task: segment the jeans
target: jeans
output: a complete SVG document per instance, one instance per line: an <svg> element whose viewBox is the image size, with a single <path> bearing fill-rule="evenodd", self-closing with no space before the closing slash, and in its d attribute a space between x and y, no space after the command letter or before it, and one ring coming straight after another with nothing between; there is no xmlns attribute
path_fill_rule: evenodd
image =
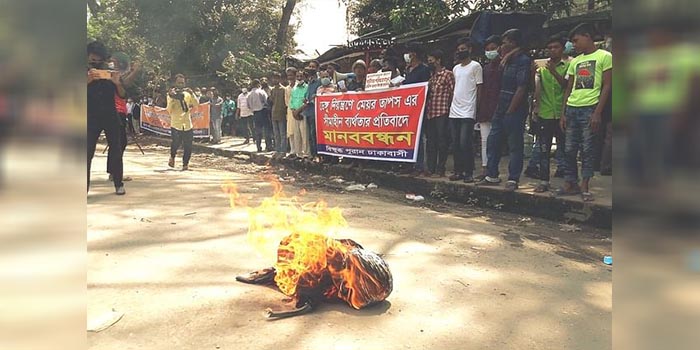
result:
<svg viewBox="0 0 700 350"><path fill-rule="evenodd" d="M190 160L192 151L193 133L193 129L187 130L179 130L171 127L171 133L172 137L170 153L171 153L171 158L175 158L178 150L181 145L183 146L183 166L187 166Z"/></svg>
<svg viewBox="0 0 700 350"><path fill-rule="evenodd" d="M425 132L427 140L426 150L427 156L427 168L430 173L444 174L446 170L445 166L448 155L448 143L449 139L448 128L448 119L447 115L443 115L431 119L427 119L425 126Z"/></svg>
<svg viewBox="0 0 700 350"><path fill-rule="evenodd" d="M123 159L123 155L127 146L127 125L129 122L127 117L119 112L119 119L120 123L119 132L119 136L121 148L120 149L122 157ZM107 166L107 173L112 174L114 163L111 159L111 153L108 153ZM123 165L123 160L122 163Z"/></svg>
<svg viewBox="0 0 700 350"><path fill-rule="evenodd" d="M561 137L555 135L557 142L557 147L554 157L557 165L557 169L564 169L565 165L565 141L564 132L562 131ZM541 140L541 136L537 135L535 139L533 146L532 155L528 163L527 167L530 168L538 167L542 160L542 155L541 151L542 147ZM557 122L559 121L557 118Z"/></svg>
<svg viewBox="0 0 700 350"><path fill-rule="evenodd" d="M250 116L246 117L242 117L237 121L241 132L241 136L245 137L246 140L249 140L250 138L254 138L253 134L254 126L254 120L253 116Z"/></svg>
<svg viewBox="0 0 700 350"><path fill-rule="evenodd" d="M274 138L275 148L276 152L286 153L287 149L287 120L273 120L272 122Z"/></svg>
<svg viewBox="0 0 700 350"><path fill-rule="evenodd" d="M474 153L473 140L475 120L470 118L450 118L449 120L453 143L454 172L458 175L463 175L467 177L473 176L474 164Z"/></svg>
<svg viewBox="0 0 700 350"><path fill-rule="evenodd" d="M269 120L267 117L267 113L265 109L254 112L255 138L254 136L255 141L258 151L262 150L261 142L263 137L265 138L265 143L267 152L272 150L272 142L271 127L269 124Z"/></svg>
<svg viewBox="0 0 700 350"><path fill-rule="evenodd" d="M303 115L306 122L309 138L308 136L309 143L308 141L309 147L309 154L314 158L317 154L317 145L316 132L315 113L310 115Z"/></svg>
<svg viewBox="0 0 700 350"><path fill-rule="evenodd" d="M592 131L590 124L590 117L596 106L578 107L566 106L566 148L565 153L566 157L565 178L567 182L574 183L578 182L578 172L577 157L580 150L582 162L581 169L581 177L584 179L590 179L594 174L595 146L594 144L596 136Z"/></svg>
<svg viewBox="0 0 700 350"><path fill-rule="evenodd" d="M120 138L120 133L121 125L115 118L114 122L107 122L88 124L87 133L87 187L89 191L90 179L91 163L94 156L97 140L104 129L108 144L108 164L108 168L113 177L115 188L122 186L123 172L122 148Z"/></svg>
<svg viewBox="0 0 700 350"><path fill-rule="evenodd" d="M536 145L537 143L541 147L535 151L539 156L539 163L538 163L540 174L540 179L544 181L550 181L550 159L549 155L551 150L553 137L557 137L557 144L564 144L564 134L560 127L560 119L544 119L540 121L542 128L538 136ZM563 148L558 146L557 154L559 154L559 148Z"/></svg>
<svg viewBox="0 0 700 350"><path fill-rule="evenodd" d="M487 143L487 176L494 178L499 177L499 166L501 155L502 140L505 136L507 140L510 158L508 169L508 180L518 182L523 167L525 122L528 110L524 110L509 114L496 113L491 121L492 126Z"/></svg>
<svg viewBox="0 0 700 350"><path fill-rule="evenodd" d="M416 162L414 166L415 170L419 172L423 172L425 168L425 132L421 131L416 140L418 143L418 151L416 159ZM425 130L425 122L424 122L422 130Z"/></svg>
<svg viewBox="0 0 700 350"><path fill-rule="evenodd" d="M216 143L220 142L222 137L222 119L220 118L212 118L210 122L212 128L211 133L212 131L212 140L215 144Z"/></svg>

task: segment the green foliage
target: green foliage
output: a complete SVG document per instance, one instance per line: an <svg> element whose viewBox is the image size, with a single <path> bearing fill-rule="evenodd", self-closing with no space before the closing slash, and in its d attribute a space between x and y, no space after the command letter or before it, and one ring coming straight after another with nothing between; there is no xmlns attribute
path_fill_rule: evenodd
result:
<svg viewBox="0 0 700 350"><path fill-rule="evenodd" d="M276 53L276 33L281 19L284 0L259 0L255 1L231 0L101 0L99 11L90 15L88 19L88 39L100 39L113 51L122 51L141 61L146 71L145 86L150 90L162 87L173 74L181 72L189 77L190 85L209 84L216 82L234 87L241 86L247 76L261 76L282 63L281 55ZM295 45L293 38L296 28L290 27L287 41L283 46L286 53L291 53Z"/></svg>

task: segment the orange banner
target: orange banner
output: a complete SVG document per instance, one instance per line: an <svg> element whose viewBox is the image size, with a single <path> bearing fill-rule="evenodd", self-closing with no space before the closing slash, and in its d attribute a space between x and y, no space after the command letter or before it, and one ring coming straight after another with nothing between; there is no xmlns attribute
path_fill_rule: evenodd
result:
<svg viewBox="0 0 700 350"><path fill-rule="evenodd" d="M170 136L171 132L170 116L165 108L153 106L142 105L140 122L141 128L153 132L157 134ZM208 102L199 105L191 110L191 115L194 137L208 137L210 134L209 128L210 118L210 105Z"/></svg>

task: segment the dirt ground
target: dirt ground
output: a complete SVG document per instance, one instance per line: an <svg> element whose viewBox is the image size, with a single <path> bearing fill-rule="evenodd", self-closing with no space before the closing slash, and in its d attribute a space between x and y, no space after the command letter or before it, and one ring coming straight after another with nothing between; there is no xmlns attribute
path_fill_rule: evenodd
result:
<svg viewBox="0 0 700 350"><path fill-rule="evenodd" d="M472 207L432 202L409 203L401 193L379 189L346 193L343 185L321 177L309 177L280 168L269 168L211 155L193 155L190 172L168 169L166 148L147 145L145 157L130 146L125 156L125 173L135 179L126 183L127 196L116 196L105 172L106 157L99 146L92 167L92 187L87 199L88 289L88 324L114 310L125 315L120 321L100 333L88 332L88 344L91 349L391 349L611 349L612 267L602 264L602 256L611 254L610 232L585 228L571 233L557 223ZM330 205L341 207L350 227L344 236L355 240L368 249L384 255L393 273L394 290L385 303L358 312L343 304L324 304L312 313L294 318L271 321L264 319L263 309L284 307L283 294L268 288L237 283L234 276L267 266L246 242L247 210L231 208L219 185L230 179L255 201L271 195L271 187L259 176L267 170L281 175L287 192L294 193L306 188L308 200L325 199Z"/></svg>

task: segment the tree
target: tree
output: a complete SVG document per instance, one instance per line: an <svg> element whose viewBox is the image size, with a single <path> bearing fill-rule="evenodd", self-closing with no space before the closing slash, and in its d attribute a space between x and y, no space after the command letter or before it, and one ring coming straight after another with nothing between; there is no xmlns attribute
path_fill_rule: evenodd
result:
<svg viewBox="0 0 700 350"><path fill-rule="evenodd" d="M100 0L100 10L91 14L88 20L88 37L101 40L113 50L124 51L133 57L140 58L148 73L149 89L160 88L177 71L187 75L192 83L210 84L212 80L230 84L236 87L245 84L247 76L257 77L280 65L283 53L290 52L295 45L293 38L295 28L287 24L285 33L278 38L277 32L281 25L285 0L258 0L253 2L241 0Z"/></svg>
<svg viewBox="0 0 700 350"><path fill-rule="evenodd" d="M287 0L285 5L282 11L282 15L278 29L277 33L276 46L276 51L281 54L284 53L287 40L287 35L289 31L289 23L291 19L297 0Z"/></svg>

